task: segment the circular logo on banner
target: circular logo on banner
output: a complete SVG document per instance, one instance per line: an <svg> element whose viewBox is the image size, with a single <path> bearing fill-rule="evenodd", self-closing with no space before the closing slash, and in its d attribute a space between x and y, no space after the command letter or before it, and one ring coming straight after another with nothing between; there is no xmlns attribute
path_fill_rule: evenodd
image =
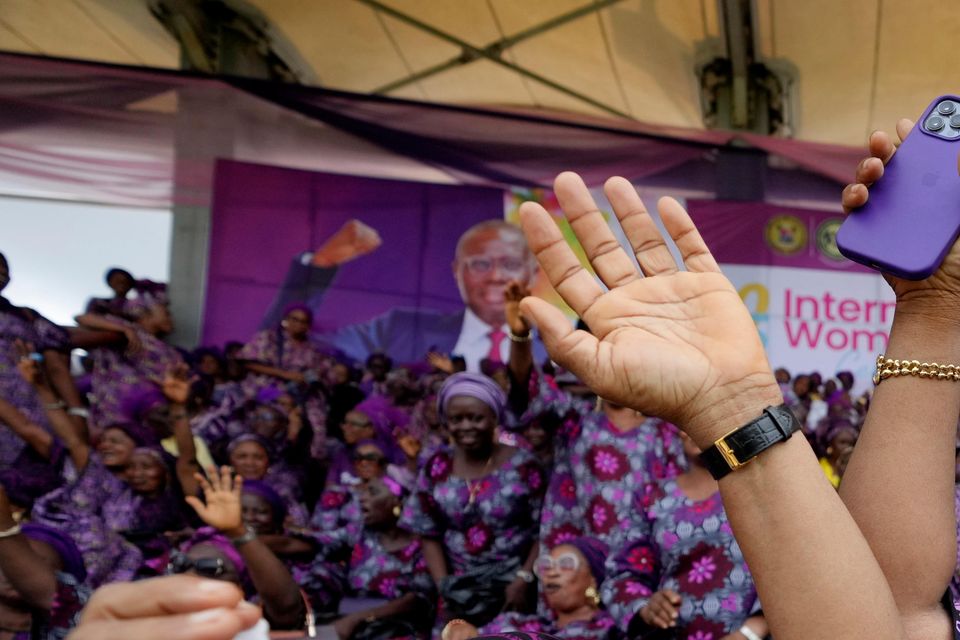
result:
<svg viewBox="0 0 960 640"><path fill-rule="evenodd" d="M837 246L836 237L839 228L842 222L841 218L832 218L824 221L819 225L816 231L816 242L818 250L823 256L836 261L841 261L845 258L840 252Z"/></svg>
<svg viewBox="0 0 960 640"><path fill-rule="evenodd" d="M804 249L807 244L807 230L804 221L797 216L786 214L782 214L772 217L767 223L764 234L767 245L778 254L785 255L793 255Z"/></svg>

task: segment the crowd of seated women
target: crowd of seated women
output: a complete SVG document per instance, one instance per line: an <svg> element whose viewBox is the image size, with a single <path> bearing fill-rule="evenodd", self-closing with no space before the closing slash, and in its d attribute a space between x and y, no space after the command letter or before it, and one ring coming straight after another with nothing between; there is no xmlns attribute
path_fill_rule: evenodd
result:
<svg viewBox="0 0 960 640"><path fill-rule="evenodd" d="M60 327L0 296L0 638L63 638L71 629L91 590L108 583L187 572L237 583L249 601L259 603L273 628L361 639L444 636L450 640L509 630L540 631L571 639L642 637L752 640L769 633L751 576L726 518L716 482L699 462L698 448L670 424L591 395L549 363L533 363L529 324L518 309L525 288L513 282L505 292L512 347L508 362L485 361L482 373L459 372L457 359L434 353L417 363L394 363L381 353L357 364L311 341L312 313L303 305L290 306L277 327L255 333L247 343L204 347L186 354L163 340L172 329L166 287L113 268L106 277L115 297L92 300L73 328ZM852 397L852 374L823 382L818 374L791 376L781 369L777 377L833 485L839 484L869 400ZM81 375L71 375L71 351L85 349ZM0 254L0 292L10 279L11 268Z"/></svg>

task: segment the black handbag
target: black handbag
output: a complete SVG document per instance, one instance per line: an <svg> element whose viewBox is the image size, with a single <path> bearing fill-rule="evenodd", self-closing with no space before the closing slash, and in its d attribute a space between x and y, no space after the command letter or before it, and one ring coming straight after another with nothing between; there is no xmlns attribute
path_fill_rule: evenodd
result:
<svg viewBox="0 0 960 640"><path fill-rule="evenodd" d="M477 568L456 576L448 576L441 581L440 592L448 617L463 619L477 627L481 627L494 619L502 610L506 599L505 592L506 588L515 578L520 565L517 561Z"/></svg>

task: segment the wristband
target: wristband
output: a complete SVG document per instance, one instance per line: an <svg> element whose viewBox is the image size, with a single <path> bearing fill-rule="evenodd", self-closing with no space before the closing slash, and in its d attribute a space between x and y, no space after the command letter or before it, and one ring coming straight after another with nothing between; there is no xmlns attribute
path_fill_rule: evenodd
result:
<svg viewBox="0 0 960 640"><path fill-rule="evenodd" d="M746 625L742 625L738 632L749 640L763 640L762 638Z"/></svg>
<svg viewBox="0 0 960 640"><path fill-rule="evenodd" d="M765 408L761 416L749 423L724 435L711 446L701 453L700 458L715 479L719 480L731 472L740 469L765 450L778 443L789 439L792 434L800 429L801 425L786 405Z"/></svg>
<svg viewBox="0 0 960 640"><path fill-rule="evenodd" d="M513 333L511 329L508 328L507 336L511 341L519 343L526 343L532 341L532 337L529 333L525 336L520 336Z"/></svg>
<svg viewBox="0 0 960 640"><path fill-rule="evenodd" d="M257 538L257 534L253 529L248 527L243 535L235 538L231 538L230 541L234 546L238 547L253 541Z"/></svg>
<svg viewBox="0 0 960 640"><path fill-rule="evenodd" d="M83 407L72 407L67 410L68 415L80 417L88 421L89 417L89 410Z"/></svg>
<svg viewBox="0 0 960 640"><path fill-rule="evenodd" d="M12 537L21 534L21 528L20 524L16 524L8 529L0 532L0 539Z"/></svg>

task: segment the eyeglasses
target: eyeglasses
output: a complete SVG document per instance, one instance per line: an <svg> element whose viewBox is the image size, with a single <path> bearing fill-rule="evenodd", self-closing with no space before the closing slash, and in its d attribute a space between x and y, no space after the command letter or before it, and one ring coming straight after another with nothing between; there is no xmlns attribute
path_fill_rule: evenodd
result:
<svg viewBox="0 0 960 640"><path fill-rule="evenodd" d="M209 578L218 578L224 575L226 568L222 558L201 558L196 560L192 560L184 554L178 553L173 555L167 567L167 574L182 574L194 570L198 576Z"/></svg>
<svg viewBox="0 0 960 640"><path fill-rule="evenodd" d="M467 258L462 261L468 270L476 274L484 274L488 273L493 269L495 265L505 272L515 274L521 273L529 262L521 258L511 257L507 257L493 258L481 256Z"/></svg>
<svg viewBox="0 0 960 640"><path fill-rule="evenodd" d="M354 419L347 418L343 422L344 425L350 426L358 428L364 428L371 427L372 423L369 421L365 421Z"/></svg>
<svg viewBox="0 0 960 640"><path fill-rule="evenodd" d="M381 464L385 461L384 457L379 454L374 453L358 454L354 454L353 458L354 462L371 462Z"/></svg>
<svg viewBox="0 0 960 640"><path fill-rule="evenodd" d="M534 573L540 578L554 570L563 573L571 573L577 570L580 565L580 558L572 552L562 554L556 558L548 555L540 556L537 560L534 566Z"/></svg>

